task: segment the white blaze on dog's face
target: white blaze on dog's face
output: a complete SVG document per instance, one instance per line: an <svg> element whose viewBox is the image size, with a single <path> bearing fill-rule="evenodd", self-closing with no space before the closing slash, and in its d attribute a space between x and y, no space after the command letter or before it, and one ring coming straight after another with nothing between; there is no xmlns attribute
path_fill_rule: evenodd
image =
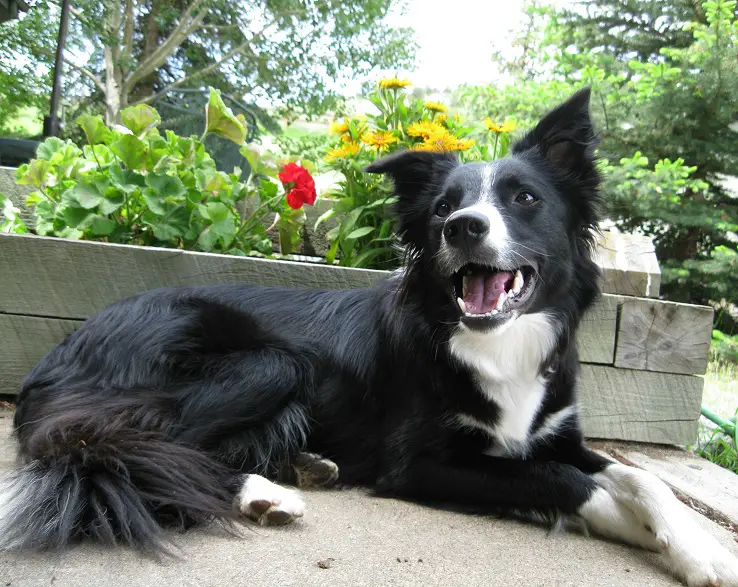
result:
<svg viewBox="0 0 738 587"><path fill-rule="evenodd" d="M598 179L594 164L594 137L589 115L589 95L587 91L577 94L543 119L513 150L512 156L494 162L461 164L453 154L408 152L390 156L370 166L369 171L387 173L392 176L399 199L398 212L399 229L405 243L423 256L446 289L449 305L454 308L456 320L471 330L485 331L497 328L521 315L554 309L571 301L578 287L577 278L596 280L597 276L586 250L591 243L591 236L586 234L597 219Z"/></svg>

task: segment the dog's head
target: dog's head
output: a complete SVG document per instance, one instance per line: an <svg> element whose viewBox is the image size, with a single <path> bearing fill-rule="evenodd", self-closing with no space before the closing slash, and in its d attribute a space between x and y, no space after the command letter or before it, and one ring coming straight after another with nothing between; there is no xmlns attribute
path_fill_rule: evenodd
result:
<svg viewBox="0 0 738 587"><path fill-rule="evenodd" d="M409 270L422 271L432 279L424 281L441 290L453 313L444 312L446 320L450 315L472 330L494 329L524 314L556 308L569 312L586 307L597 292L598 271L590 259L594 229L599 217L599 181L594 153L596 141L589 113L589 89L583 89L548 114L512 150L512 155L492 163L461 164L453 154L412 151L397 152L370 165L366 171L387 174L393 179L398 200L397 209L399 234L414 260Z"/></svg>

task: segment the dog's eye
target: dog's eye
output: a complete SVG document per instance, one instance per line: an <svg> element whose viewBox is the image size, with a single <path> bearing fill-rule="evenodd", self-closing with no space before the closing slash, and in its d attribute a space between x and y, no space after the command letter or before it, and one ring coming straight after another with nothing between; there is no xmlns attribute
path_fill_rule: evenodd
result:
<svg viewBox="0 0 738 587"><path fill-rule="evenodd" d="M538 201L537 197L529 192L522 192L516 196L515 201L517 203L526 206L532 205Z"/></svg>
<svg viewBox="0 0 738 587"><path fill-rule="evenodd" d="M440 217L445 217L449 215L451 211L450 205L444 201L440 201L436 208L435 214Z"/></svg>

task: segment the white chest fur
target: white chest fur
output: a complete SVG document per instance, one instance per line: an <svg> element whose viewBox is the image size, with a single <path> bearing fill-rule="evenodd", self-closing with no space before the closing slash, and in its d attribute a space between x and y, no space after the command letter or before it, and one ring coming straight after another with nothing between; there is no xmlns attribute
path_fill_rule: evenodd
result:
<svg viewBox="0 0 738 587"><path fill-rule="evenodd" d="M548 358L556 342L557 333L555 323L548 315L540 313L522 316L491 333L477 333L462 326L450 339L450 350L455 357L474 371L476 381L482 393L499 407L500 416L496 422L485 422L469 414L456 414L456 420L459 425L480 430L495 440L487 453L496 456L525 456L531 442L554 431L563 420L571 414L574 408L568 408L549 416L542 426L532 436L530 429L544 399L546 390L546 380L540 373L541 363Z"/></svg>

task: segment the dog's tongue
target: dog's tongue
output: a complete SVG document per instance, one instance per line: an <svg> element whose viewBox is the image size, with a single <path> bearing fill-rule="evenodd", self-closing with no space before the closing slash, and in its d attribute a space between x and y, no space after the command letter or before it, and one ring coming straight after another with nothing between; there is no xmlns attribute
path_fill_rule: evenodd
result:
<svg viewBox="0 0 738 587"><path fill-rule="evenodd" d="M505 292L505 286L507 282L513 279L513 272L502 271L489 274L483 274L479 273L466 276L466 291L463 298L466 308L466 312L470 314L486 314L495 308L498 299L501 293Z"/></svg>

